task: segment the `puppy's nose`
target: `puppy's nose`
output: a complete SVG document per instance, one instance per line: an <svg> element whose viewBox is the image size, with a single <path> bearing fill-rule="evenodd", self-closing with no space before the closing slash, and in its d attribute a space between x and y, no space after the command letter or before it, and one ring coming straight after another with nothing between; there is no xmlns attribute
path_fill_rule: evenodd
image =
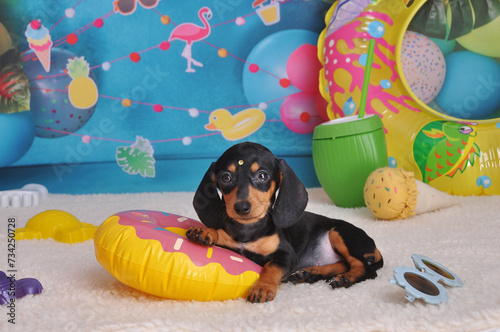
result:
<svg viewBox="0 0 500 332"><path fill-rule="evenodd" d="M234 207L235 211L240 215L245 215L249 214L251 210L251 206L250 202L246 201L240 201L236 203L235 202Z"/></svg>

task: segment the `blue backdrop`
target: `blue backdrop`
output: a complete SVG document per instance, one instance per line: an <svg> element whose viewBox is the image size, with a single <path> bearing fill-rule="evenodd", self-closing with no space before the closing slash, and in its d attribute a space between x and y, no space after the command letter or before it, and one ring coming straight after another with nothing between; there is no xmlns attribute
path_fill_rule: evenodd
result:
<svg viewBox="0 0 500 332"><path fill-rule="evenodd" d="M46 116L37 122L37 136L28 152L8 168L0 169L0 190L28 182L39 182L47 185L50 191L75 193L174 190L193 190L209 162L216 158L228 147L240 141L249 140L264 144L276 154L290 159L300 177L310 186L318 185L310 159L312 135L300 133L290 123L311 128L320 121L316 112L303 106L280 113L280 105L287 96L302 92L288 80L287 68L288 56L303 44L316 45L318 35L324 27L324 15L329 7L328 3L317 0L293 0L280 2L280 22L266 26L256 13L250 1L238 0L184 1L162 0L153 8L144 8L138 0L134 12L127 16L114 10L113 0L55 0L43 1L17 0L4 2L1 18L24 56L26 73L31 80L31 86L43 83L46 90L32 90L31 112L37 117ZM56 55L66 51L85 59L91 67L91 77L99 89L99 98L87 121L81 120L81 128L72 132L68 131L64 118L74 110L68 99L66 73L46 73L40 64L32 59L24 32L32 20L38 20L49 30L53 43L51 69L66 67L66 58L57 59ZM226 140L222 130L206 130L212 110L225 108L234 115L248 108L258 108L265 113L266 121L249 136L233 141ZM156 176L151 178L125 173L116 162L117 147L131 147L138 135L150 141L156 163ZM192 57L202 63L203 67L193 66L194 73L186 72L187 60L181 55L186 44L183 40L169 40L172 31L184 22L203 26L198 13L202 7L208 7L212 14L209 20L210 32L203 40L192 43ZM36 94L50 93L50 99L35 98ZM257 64L260 71L252 74L250 64ZM304 103L317 103L310 95ZM132 61L133 53L140 56L140 61ZM308 59L302 56L295 64ZM129 99L131 106L123 106Z"/></svg>

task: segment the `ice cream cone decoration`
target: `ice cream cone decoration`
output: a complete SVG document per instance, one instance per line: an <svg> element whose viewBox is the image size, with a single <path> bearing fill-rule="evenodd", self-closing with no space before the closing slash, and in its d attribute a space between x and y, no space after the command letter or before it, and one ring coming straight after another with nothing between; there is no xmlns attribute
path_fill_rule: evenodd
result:
<svg viewBox="0 0 500 332"><path fill-rule="evenodd" d="M457 198L434 188L429 185L415 179L413 172L409 172L399 168L384 167L378 169L371 173L366 182L364 189L364 197L366 206L371 210L376 217L380 219L393 220L407 218L411 216L449 207L458 204Z"/></svg>
<svg viewBox="0 0 500 332"><path fill-rule="evenodd" d="M53 43L48 29L41 24L40 19L31 21L26 30L25 35L28 41L30 49L34 51L38 59L44 68L46 72L50 72L51 62L51 51Z"/></svg>

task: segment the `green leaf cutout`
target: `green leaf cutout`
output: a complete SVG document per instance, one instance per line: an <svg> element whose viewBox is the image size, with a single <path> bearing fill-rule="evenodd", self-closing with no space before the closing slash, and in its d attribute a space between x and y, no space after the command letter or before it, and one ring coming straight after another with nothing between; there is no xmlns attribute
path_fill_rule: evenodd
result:
<svg viewBox="0 0 500 332"><path fill-rule="evenodd" d="M118 147L116 153L116 159L119 166L127 173L133 175L139 174L143 177L155 177L155 160L153 156L154 152L150 142L142 137L137 136L136 142L130 146L126 147Z"/></svg>

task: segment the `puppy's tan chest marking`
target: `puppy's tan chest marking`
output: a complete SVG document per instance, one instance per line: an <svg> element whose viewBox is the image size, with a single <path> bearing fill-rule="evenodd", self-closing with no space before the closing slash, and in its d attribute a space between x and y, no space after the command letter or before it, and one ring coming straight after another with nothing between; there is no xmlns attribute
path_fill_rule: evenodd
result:
<svg viewBox="0 0 500 332"><path fill-rule="evenodd" d="M246 250L258 254L265 256L274 253L277 249L279 245L280 240L278 235L276 234L258 239L255 241L245 243L241 243L237 242L228 234L222 229L218 229L217 232L219 236L216 244L237 250Z"/></svg>
<svg viewBox="0 0 500 332"><path fill-rule="evenodd" d="M261 238L255 241L241 244L243 248L247 250L261 255L266 256L273 253L277 250L280 240L278 234L273 235Z"/></svg>

